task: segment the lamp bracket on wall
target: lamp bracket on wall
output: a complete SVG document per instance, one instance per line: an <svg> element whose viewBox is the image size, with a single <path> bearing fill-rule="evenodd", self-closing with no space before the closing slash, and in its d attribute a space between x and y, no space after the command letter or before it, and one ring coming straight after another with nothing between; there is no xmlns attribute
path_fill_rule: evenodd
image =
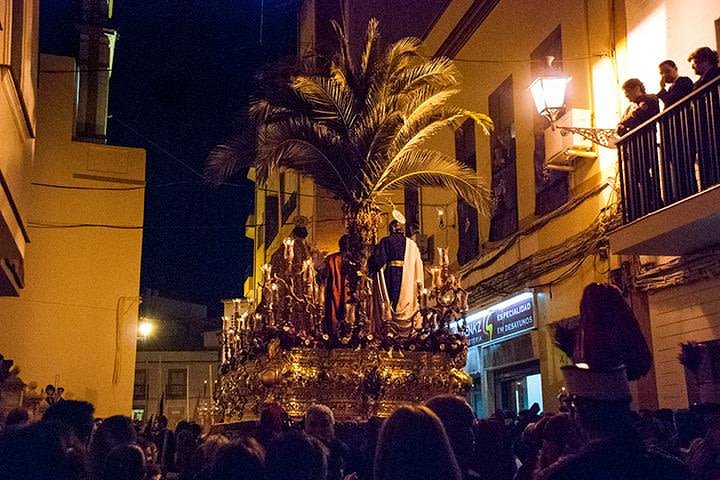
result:
<svg viewBox="0 0 720 480"><path fill-rule="evenodd" d="M560 133L564 136L571 134L577 134L596 144L600 145L607 148L615 148L615 142L617 138L615 129L599 128L565 127L559 126Z"/></svg>

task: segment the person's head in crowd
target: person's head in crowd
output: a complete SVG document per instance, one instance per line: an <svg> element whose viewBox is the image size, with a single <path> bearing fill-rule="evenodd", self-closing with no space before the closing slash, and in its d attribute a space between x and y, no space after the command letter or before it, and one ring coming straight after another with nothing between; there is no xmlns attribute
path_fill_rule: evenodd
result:
<svg viewBox="0 0 720 480"><path fill-rule="evenodd" d="M463 472L467 471L471 459L474 441L474 434L473 432L475 420L474 414L470 406L463 398L452 395L441 395L432 398L425 403L425 406L438 416L442 423L458 462Z"/></svg>
<svg viewBox="0 0 720 480"><path fill-rule="evenodd" d="M636 437L636 432L631 428L630 417L630 398L610 400L600 400L584 397L574 397L575 413L578 425L586 438L591 439L619 438L629 440Z"/></svg>
<svg viewBox="0 0 720 480"><path fill-rule="evenodd" d="M145 456L142 450L138 446L130 444L125 444L114 447L107 455L102 466L102 473L98 476L102 480L144 480L146 476Z"/></svg>
<svg viewBox="0 0 720 480"><path fill-rule="evenodd" d="M549 417L542 428L542 434L540 439L541 445L540 454L538 460L538 468L542 469L548 467L564 455L575 450L579 447L579 443L573 422L569 414L563 413L559 413Z"/></svg>
<svg viewBox="0 0 720 480"><path fill-rule="evenodd" d="M251 438L243 438L221 448L214 463L211 468L211 478L214 480L251 480L264 478L264 464L265 454L263 449L258 442Z"/></svg>
<svg viewBox="0 0 720 480"><path fill-rule="evenodd" d="M718 67L718 53L710 48L708 47L700 47L691 53L688 58L689 61L693 70L698 76L702 76L713 68Z"/></svg>
<svg viewBox="0 0 720 480"><path fill-rule="evenodd" d="M131 419L121 415L107 417L97 429L92 437L89 448L89 458L90 470L98 475L103 469L106 458L111 450L120 445L125 445L134 444L137 438L137 434Z"/></svg>
<svg viewBox="0 0 720 480"><path fill-rule="evenodd" d="M89 402L73 400L65 400L65 401L53 404L46 410L43 416L43 421L59 421L69 426L84 445L88 444L93 427L93 422L94 406Z"/></svg>
<svg viewBox="0 0 720 480"><path fill-rule="evenodd" d="M85 469L84 456L84 446L80 442L72 428L67 424L57 421L43 421L9 431L0 437L0 479L5 480L71 480L84 478Z"/></svg>
<svg viewBox="0 0 720 480"><path fill-rule="evenodd" d="M664 84L671 84L675 82L679 76L677 66L673 60L668 59L660 63L658 67L661 78Z"/></svg>
<svg viewBox="0 0 720 480"><path fill-rule="evenodd" d="M289 431L271 442L266 453L266 480L325 480L327 473L327 459L328 453L327 449L319 440L301 432Z"/></svg>
<svg viewBox="0 0 720 480"><path fill-rule="evenodd" d="M183 472L191 464L192 456L196 449L197 445L197 441L193 434L189 423L186 422L178 434L176 430L176 450L175 454L176 458L175 466L178 471Z"/></svg>
<svg viewBox="0 0 720 480"><path fill-rule="evenodd" d="M145 453L146 463L149 464L153 464L157 463L158 449L156 445L150 437L145 434L141 434L137 436L136 443Z"/></svg>
<svg viewBox="0 0 720 480"><path fill-rule="evenodd" d="M636 78L632 78L625 81L622 86L623 91L627 99L632 102L637 102L645 93L645 87L642 81Z"/></svg>
<svg viewBox="0 0 720 480"><path fill-rule="evenodd" d="M226 436L217 434L207 436L193 454L190 462L183 473L184 477L191 478L195 475L200 473L206 467L214 463L221 449L230 443L229 439Z"/></svg>
<svg viewBox="0 0 720 480"><path fill-rule="evenodd" d="M162 415L161 415L157 417L156 422L156 426L158 430L163 430L167 428L168 424L168 420L166 416Z"/></svg>
<svg viewBox="0 0 720 480"><path fill-rule="evenodd" d="M202 428L199 424L195 422L191 422L190 425L190 430L196 440L196 441L201 437L202 433Z"/></svg>
<svg viewBox="0 0 720 480"><path fill-rule="evenodd" d="M23 408L18 407L11 410L7 415L5 422L6 427L15 426L19 426L27 424L29 421L29 414L27 410Z"/></svg>
<svg viewBox="0 0 720 480"><path fill-rule="evenodd" d="M60 399L64 400L63 396L64 394L64 388L62 387L57 387L56 392L56 400L60 400Z"/></svg>
<svg viewBox="0 0 720 480"><path fill-rule="evenodd" d="M438 417L428 407L407 405L398 408L385 422L381 431L376 451L374 473L375 480L461 480L461 472L442 424Z"/></svg>
<svg viewBox="0 0 720 480"><path fill-rule="evenodd" d="M325 405L319 404L313 404L307 409L305 416L305 430L307 434L319 439L326 443L331 441L335 437L334 428L334 416L330 408Z"/></svg>
<svg viewBox="0 0 720 480"><path fill-rule="evenodd" d="M266 448L271 441L282 433L286 424L287 418L287 414L279 404L275 402L267 402L261 408L260 415L257 426L257 440Z"/></svg>
<svg viewBox="0 0 720 480"><path fill-rule="evenodd" d="M505 441L505 433L506 429L504 415L502 410L498 410L493 418L478 420L475 425L474 432L475 441L474 456L471 468L483 478L512 478L515 467L515 461L510 443Z"/></svg>
<svg viewBox="0 0 720 480"><path fill-rule="evenodd" d="M190 428L190 422L184 421L186 420L180 420L175 427L175 434L178 435L183 431L185 430L189 430Z"/></svg>
<svg viewBox="0 0 720 480"><path fill-rule="evenodd" d="M146 464L145 475L145 480L161 480L162 476L161 468L155 464Z"/></svg>

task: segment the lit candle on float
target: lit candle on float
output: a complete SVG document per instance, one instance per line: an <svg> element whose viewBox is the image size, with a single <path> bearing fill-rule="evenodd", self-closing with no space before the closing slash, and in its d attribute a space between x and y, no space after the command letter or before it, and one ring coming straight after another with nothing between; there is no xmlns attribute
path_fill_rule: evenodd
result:
<svg viewBox="0 0 720 480"><path fill-rule="evenodd" d="M432 284L434 288L438 289L442 287L442 272L441 268L437 266L434 266L430 268L432 279Z"/></svg>
<svg viewBox="0 0 720 480"><path fill-rule="evenodd" d="M288 264L292 263L294 255L294 244L295 240L287 236L283 241L284 249L284 258Z"/></svg>
<svg viewBox="0 0 720 480"><path fill-rule="evenodd" d="M447 247L437 247L438 252L439 256L439 266L442 267L448 267L449 265L449 248Z"/></svg>
<svg viewBox="0 0 720 480"><path fill-rule="evenodd" d="M261 266L261 270L263 275L263 283L268 283L271 279L272 265L268 264L270 263L266 263Z"/></svg>

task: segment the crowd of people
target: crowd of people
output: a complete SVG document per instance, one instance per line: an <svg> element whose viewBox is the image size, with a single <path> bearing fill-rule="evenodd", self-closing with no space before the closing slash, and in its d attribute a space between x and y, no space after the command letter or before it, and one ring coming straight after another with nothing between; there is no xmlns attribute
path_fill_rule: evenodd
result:
<svg viewBox="0 0 720 480"><path fill-rule="evenodd" d="M362 424L336 424L331 409L323 405L312 405L301 422L292 423L278 404L272 403L263 406L258 423L245 425L246 429L204 434L199 425L182 421L171 431L162 415L150 426L121 415L100 419L93 418L93 406L87 402L68 400L51 405L39 421L31 423L28 414L19 408L8 414L0 438L0 479L27 479L158 480L162 478L194 480L256 479L279 480L440 480L677 479L708 480L720 477L720 405L704 405L687 410L630 411L630 398L606 400L571 396L554 414L541 412L537 404L517 414L498 410L491 418L478 420L464 399L450 395L432 398L423 405L400 406L387 420L373 418Z"/></svg>

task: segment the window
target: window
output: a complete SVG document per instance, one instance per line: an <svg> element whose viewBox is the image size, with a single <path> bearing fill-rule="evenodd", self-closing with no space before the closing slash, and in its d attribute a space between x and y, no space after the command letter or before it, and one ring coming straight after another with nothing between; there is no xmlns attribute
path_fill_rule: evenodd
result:
<svg viewBox="0 0 720 480"><path fill-rule="evenodd" d="M277 235L279 230L279 199L277 195L266 195L264 227L265 230L264 243L266 249L270 246Z"/></svg>
<svg viewBox="0 0 720 480"><path fill-rule="evenodd" d="M147 371L144 369L137 369L135 372L134 386L133 395L133 400L142 400L146 398L147 390Z"/></svg>
<svg viewBox="0 0 720 480"><path fill-rule="evenodd" d="M281 211L282 219L282 225L286 224L288 220L297 207L300 187L299 182L299 174L289 171L280 174L280 197L282 200L282 207ZM288 186L291 189L288 191Z"/></svg>
<svg viewBox="0 0 720 480"><path fill-rule="evenodd" d="M12 0L12 6L11 43L10 62L11 74L19 91L21 85L24 43L24 0Z"/></svg>
<svg viewBox="0 0 720 480"><path fill-rule="evenodd" d="M420 222L419 188L413 186L407 186L404 190L404 206L406 221L406 229L408 229L408 234L410 228L414 226L419 228Z"/></svg>
<svg viewBox="0 0 720 480"><path fill-rule="evenodd" d="M176 399L185 398L187 385L187 369L169 369L168 374L168 383L166 386L166 396L170 399Z"/></svg>
<svg viewBox="0 0 720 480"><path fill-rule="evenodd" d="M568 173L545 168L545 147L544 132L549 125L548 120L535 111L533 124L535 145L534 152L535 180L535 215L543 215L555 210L567 202L569 194ZM562 44L561 29L559 25L531 54L531 78L535 78L547 72L548 68L546 60L548 56L554 57L553 68L562 68Z"/></svg>
<svg viewBox="0 0 720 480"><path fill-rule="evenodd" d="M492 214L490 224L489 241L500 241L518 230L516 154L512 76L509 76L489 97L489 114L495 123L495 127L490 137L490 157L492 161L492 177L491 186L493 194Z"/></svg>
<svg viewBox="0 0 720 480"><path fill-rule="evenodd" d="M458 197L457 212L457 224L459 239L458 258L458 262L463 265L479 254L479 242L478 211L464 200ZM456 160L475 170L476 168L475 125L473 119L468 119L455 133L455 142Z"/></svg>

